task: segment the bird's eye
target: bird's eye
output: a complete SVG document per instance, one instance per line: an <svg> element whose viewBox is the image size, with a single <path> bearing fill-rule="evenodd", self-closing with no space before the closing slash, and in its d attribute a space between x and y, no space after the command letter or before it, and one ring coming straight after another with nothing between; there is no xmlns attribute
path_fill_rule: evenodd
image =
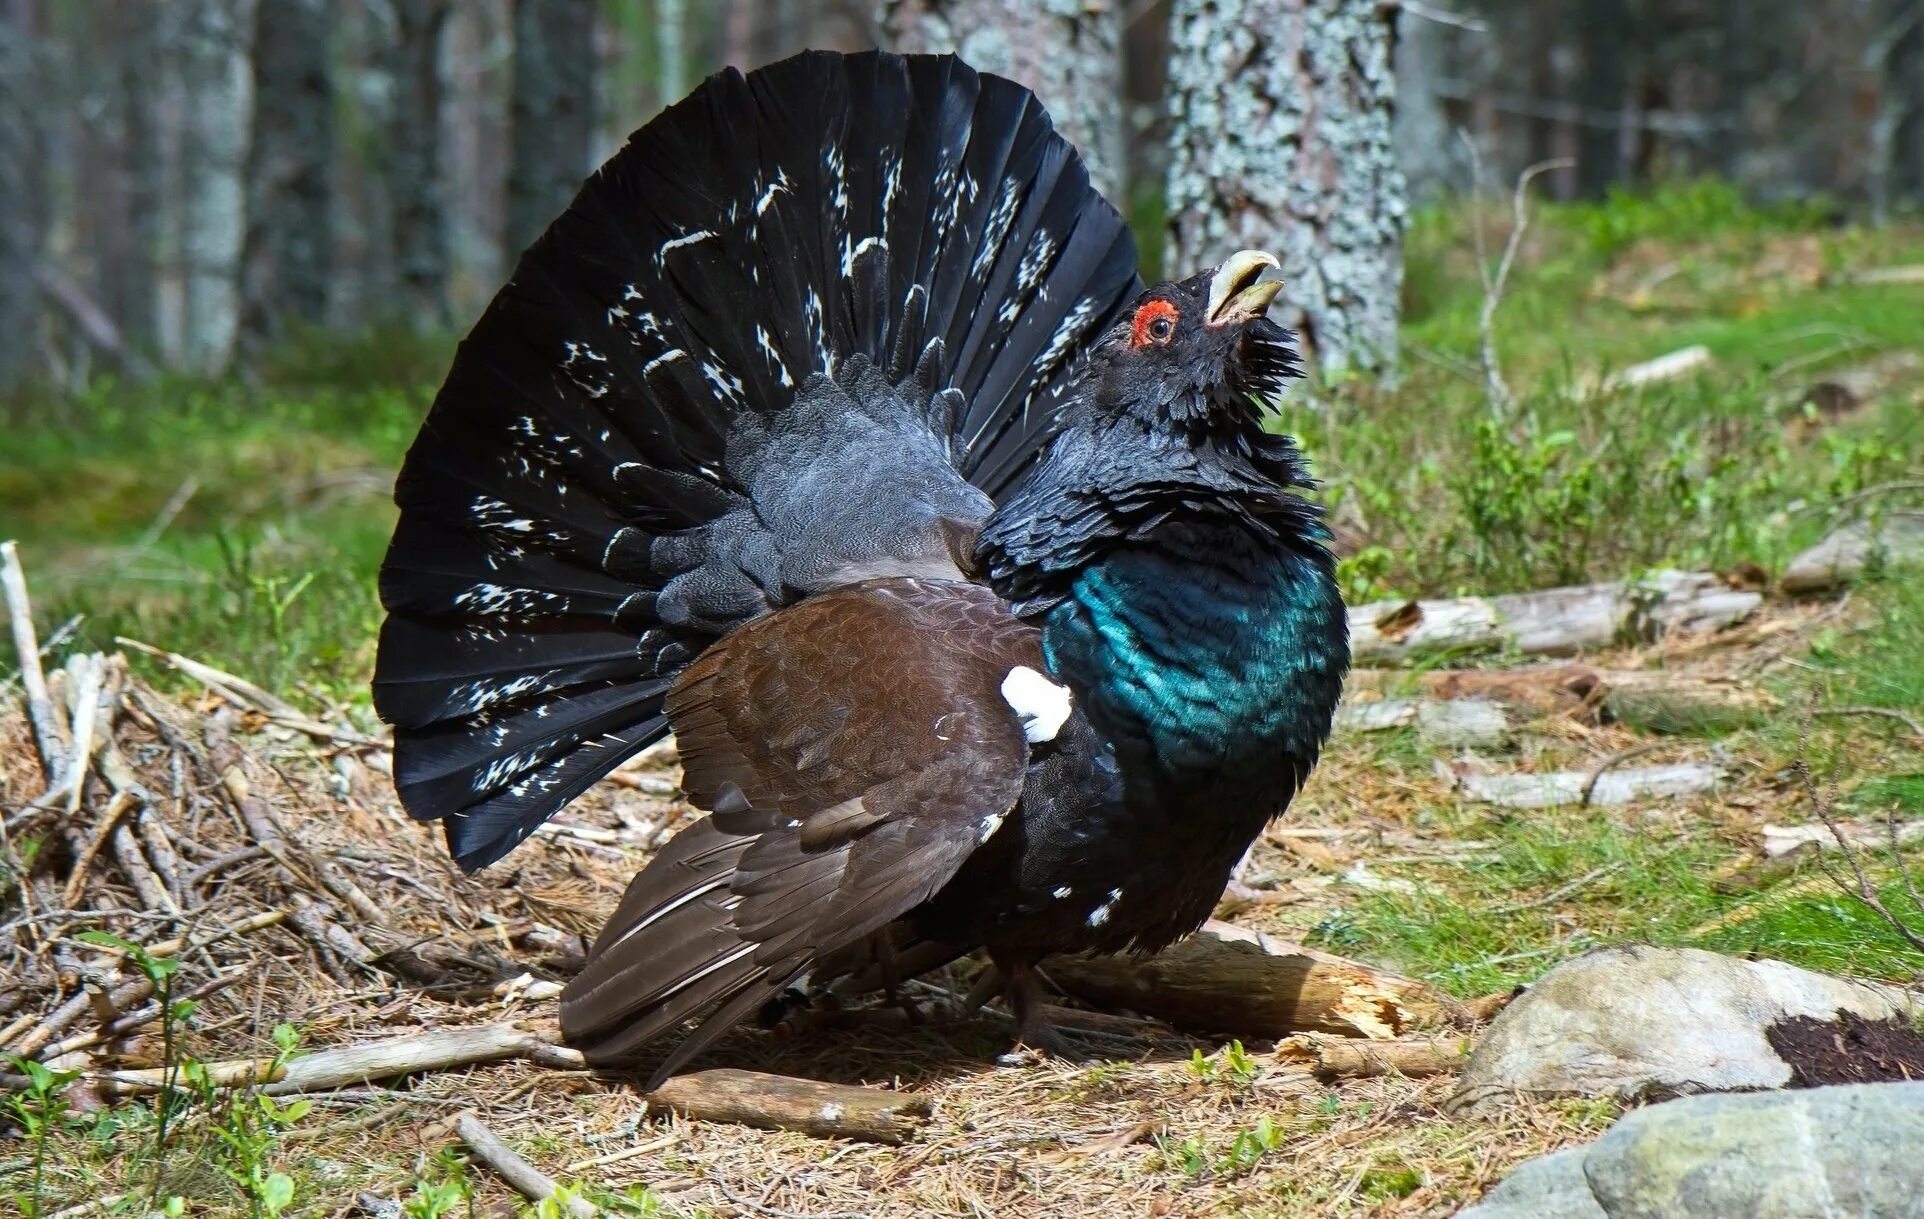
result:
<svg viewBox="0 0 1924 1219"><path fill-rule="evenodd" d="M1166 300L1152 300L1138 309L1133 320L1131 338L1131 345L1137 349L1149 345L1163 345L1169 343L1175 334L1178 315L1177 306Z"/></svg>

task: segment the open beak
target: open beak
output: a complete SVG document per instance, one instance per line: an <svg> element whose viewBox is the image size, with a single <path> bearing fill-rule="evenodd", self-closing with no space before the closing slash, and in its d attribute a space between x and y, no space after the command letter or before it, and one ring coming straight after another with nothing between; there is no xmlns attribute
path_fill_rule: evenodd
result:
<svg viewBox="0 0 1924 1219"><path fill-rule="evenodd" d="M1257 250L1242 250L1231 256L1216 272L1211 280L1206 321L1211 326L1245 322L1263 314L1283 285L1280 281L1258 282L1265 269L1279 269L1280 264L1272 254Z"/></svg>

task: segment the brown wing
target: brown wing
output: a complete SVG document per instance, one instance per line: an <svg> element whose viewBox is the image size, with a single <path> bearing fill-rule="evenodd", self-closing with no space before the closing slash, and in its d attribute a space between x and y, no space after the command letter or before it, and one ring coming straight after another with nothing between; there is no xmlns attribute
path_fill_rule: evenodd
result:
<svg viewBox="0 0 1924 1219"><path fill-rule="evenodd" d="M803 972L818 955L845 947L900 917L930 896L999 825L1019 797L1029 750L1020 722L999 691L1011 666L1042 667L1038 634L984 587L894 578L834 590L742 627L688 667L667 699L691 800L713 814L677 837L634 881L591 951L587 968L563 993L562 1023L570 1039L596 1061L622 1060L689 1016L722 1005L659 1069L664 1076Z"/></svg>

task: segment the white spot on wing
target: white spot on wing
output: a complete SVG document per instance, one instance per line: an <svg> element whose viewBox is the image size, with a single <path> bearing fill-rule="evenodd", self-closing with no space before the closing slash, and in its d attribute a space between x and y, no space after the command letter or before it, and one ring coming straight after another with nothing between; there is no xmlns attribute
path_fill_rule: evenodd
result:
<svg viewBox="0 0 1924 1219"><path fill-rule="evenodd" d="M1000 687L1001 694L1021 720L1025 737L1031 744L1053 740L1069 716L1072 705L1071 691L1066 687L1059 685L1031 667L1018 665L1010 670Z"/></svg>
<svg viewBox="0 0 1924 1219"><path fill-rule="evenodd" d="M1121 896L1121 888L1110 890L1105 901L1091 912L1087 920L1087 925L1092 928L1102 926L1108 922L1115 906Z"/></svg>

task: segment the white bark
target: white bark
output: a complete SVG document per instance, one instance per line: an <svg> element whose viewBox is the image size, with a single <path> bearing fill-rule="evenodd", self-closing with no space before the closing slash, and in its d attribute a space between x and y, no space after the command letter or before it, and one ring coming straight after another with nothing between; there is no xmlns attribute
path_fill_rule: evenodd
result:
<svg viewBox="0 0 1924 1219"><path fill-rule="evenodd" d="M1321 369L1385 370L1395 363L1401 277L1401 239L1407 212L1404 178L1394 154L1390 10L1373 0L1176 0L1172 14L1169 74L1171 160L1167 188L1169 249L1165 267L1177 277L1214 265L1240 248L1268 249L1280 258L1286 287L1271 315L1300 331Z"/></svg>
<svg viewBox="0 0 1924 1219"><path fill-rule="evenodd" d="M1497 596L1409 602L1380 602L1349 609L1352 652L1359 663L1398 663L1442 651L1472 651L1508 648L1525 655L1568 655L1670 630L1715 630L1746 619L1762 602L1759 593L1731 589L1713 575L1663 570L1637 582L1617 582Z"/></svg>
<svg viewBox="0 0 1924 1219"><path fill-rule="evenodd" d="M184 279L182 361L192 371L213 374L224 371L231 359L238 328L240 258L245 227L244 182L253 90L248 52L252 17L246 0L183 0L179 70L185 103L183 189L180 217Z"/></svg>
<svg viewBox="0 0 1924 1219"><path fill-rule="evenodd" d="M977 70L1010 78L1030 88L1042 100L1057 128L1079 149L1096 188L1113 201L1121 202L1125 170L1121 40L1126 0L881 0L877 18L894 48L907 53L956 53Z"/></svg>

